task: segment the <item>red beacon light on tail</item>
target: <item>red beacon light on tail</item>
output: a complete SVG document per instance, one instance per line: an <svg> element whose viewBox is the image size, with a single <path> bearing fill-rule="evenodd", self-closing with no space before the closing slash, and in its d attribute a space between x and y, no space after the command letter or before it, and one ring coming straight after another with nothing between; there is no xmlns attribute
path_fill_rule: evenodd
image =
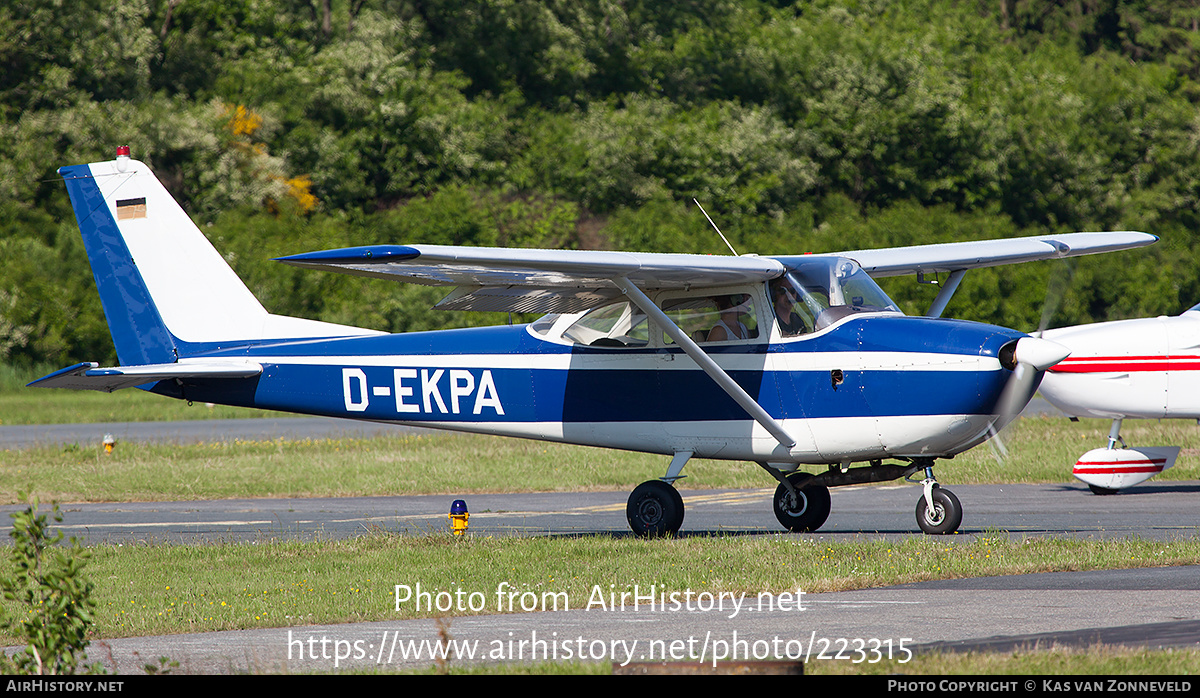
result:
<svg viewBox="0 0 1200 698"><path fill-rule="evenodd" d="M130 147L127 145L117 146L116 153L116 159L118 170L124 172L126 169L130 160Z"/></svg>

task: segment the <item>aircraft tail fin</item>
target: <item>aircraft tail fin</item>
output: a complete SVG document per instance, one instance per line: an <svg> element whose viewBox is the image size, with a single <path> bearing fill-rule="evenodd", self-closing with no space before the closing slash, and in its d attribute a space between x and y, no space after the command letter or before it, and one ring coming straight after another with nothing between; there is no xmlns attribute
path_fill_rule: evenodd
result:
<svg viewBox="0 0 1200 698"><path fill-rule="evenodd" d="M271 339L345 336L375 333L369 330L269 314L144 163L130 159L124 147L114 161L64 167L59 170L67 186L121 365L164 364L216 343L249 342Z"/></svg>

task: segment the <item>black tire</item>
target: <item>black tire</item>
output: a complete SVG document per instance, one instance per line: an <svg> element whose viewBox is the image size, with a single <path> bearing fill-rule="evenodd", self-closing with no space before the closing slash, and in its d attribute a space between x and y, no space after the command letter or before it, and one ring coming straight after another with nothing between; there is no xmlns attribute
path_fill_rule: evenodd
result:
<svg viewBox="0 0 1200 698"><path fill-rule="evenodd" d="M1118 489L1106 488L1089 484L1088 486L1093 494L1101 496L1114 495L1118 493Z"/></svg>
<svg viewBox="0 0 1200 698"><path fill-rule="evenodd" d="M934 506L932 512L928 509L924 495L919 499L916 508L916 517L918 525L924 533L931 535L941 535L955 533L961 524L963 514L960 502L952 492L935 486L932 495Z"/></svg>
<svg viewBox="0 0 1200 698"><path fill-rule="evenodd" d="M788 490L782 483L778 486L773 499L773 508L778 521L786 530L794 532L810 532L818 530L826 521L831 511L831 500L828 487L817 485L804 486L803 483L811 479L811 475L803 473L796 473L787 478L797 491L798 501L792 507Z"/></svg>
<svg viewBox="0 0 1200 698"><path fill-rule="evenodd" d="M681 527L684 517L684 507L682 498L674 487L658 479L642 483L631 493L627 505L627 519L631 529L638 537L655 538L676 534Z"/></svg>

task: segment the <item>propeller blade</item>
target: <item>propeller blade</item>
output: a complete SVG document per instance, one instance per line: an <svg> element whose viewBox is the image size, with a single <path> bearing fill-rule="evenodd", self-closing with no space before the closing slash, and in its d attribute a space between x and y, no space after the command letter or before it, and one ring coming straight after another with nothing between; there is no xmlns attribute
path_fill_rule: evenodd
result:
<svg viewBox="0 0 1200 698"><path fill-rule="evenodd" d="M1067 347L1052 341L1035 337L1023 337L1017 341L1011 358L1015 363L1012 373L997 402L995 410L997 417L992 427L994 435L1019 415L1032 397L1037 385L1040 374L1069 356L1071 352Z"/></svg>
<svg viewBox="0 0 1200 698"><path fill-rule="evenodd" d="M1056 273L1052 271L1047 286L1046 295L1043 302L1042 314L1036 331L1032 336L1040 338L1048 327L1053 317L1062 304L1072 284L1075 271L1074 259L1065 259L1060 261L1059 267L1064 273Z"/></svg>
<svg viewBox="0 0 1200 698"><path fill-rule="evenodd" d="M1050 273L1038 328L1031 336L1018 340L1012 359L1015 363L1012 374L997 403L996 410L998 417L988 429L989 442L998 461L1007 459L1008 451L1000 437L1000 431L1018 416L1028 403L1036 389L1037 375L1066 358L1071 353L1067 347L1041 338L1064 300L1072 284L1075 271L1074 259L1063 259L1059 266L1063 273Z"/></svg>

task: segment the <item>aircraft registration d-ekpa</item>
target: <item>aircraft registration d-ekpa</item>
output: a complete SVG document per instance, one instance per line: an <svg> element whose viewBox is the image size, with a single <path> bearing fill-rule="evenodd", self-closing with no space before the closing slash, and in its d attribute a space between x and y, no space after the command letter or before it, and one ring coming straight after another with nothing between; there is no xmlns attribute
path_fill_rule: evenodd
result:
<svg viewBox="0 0 1200 698"><path fill-rule="evenodd" d="M663 477L639 485L628 499L627 518L634 533L646 536L673 534L683 525L684 505L674 483L691 457L753 461L780 482L772 503L779 522L791 531L815 531L830 515L830 487L924 476L915 518L925 533L953 533L963 520L960 501L934 479L933 465L983 442L1024 407L1045 370L1068 355L1061 346L1010 329L939 317L968 269L1148 246L1158 238L1139 232L1081 233L812 255L769 257L477 248L429 245L382 245L297 254L277 260L294 266L454 288L436 308L546 314L528 325L393 334L267 313L145 164L131 159L126 145L112 161L62 168L121 366L74 365L32 382L32 386L110 391L131 386L180 399L649 452L671 457ZM871 277L948 273L926 317L905 316ZM799 467L823 466L815 476Z"/></svg>

